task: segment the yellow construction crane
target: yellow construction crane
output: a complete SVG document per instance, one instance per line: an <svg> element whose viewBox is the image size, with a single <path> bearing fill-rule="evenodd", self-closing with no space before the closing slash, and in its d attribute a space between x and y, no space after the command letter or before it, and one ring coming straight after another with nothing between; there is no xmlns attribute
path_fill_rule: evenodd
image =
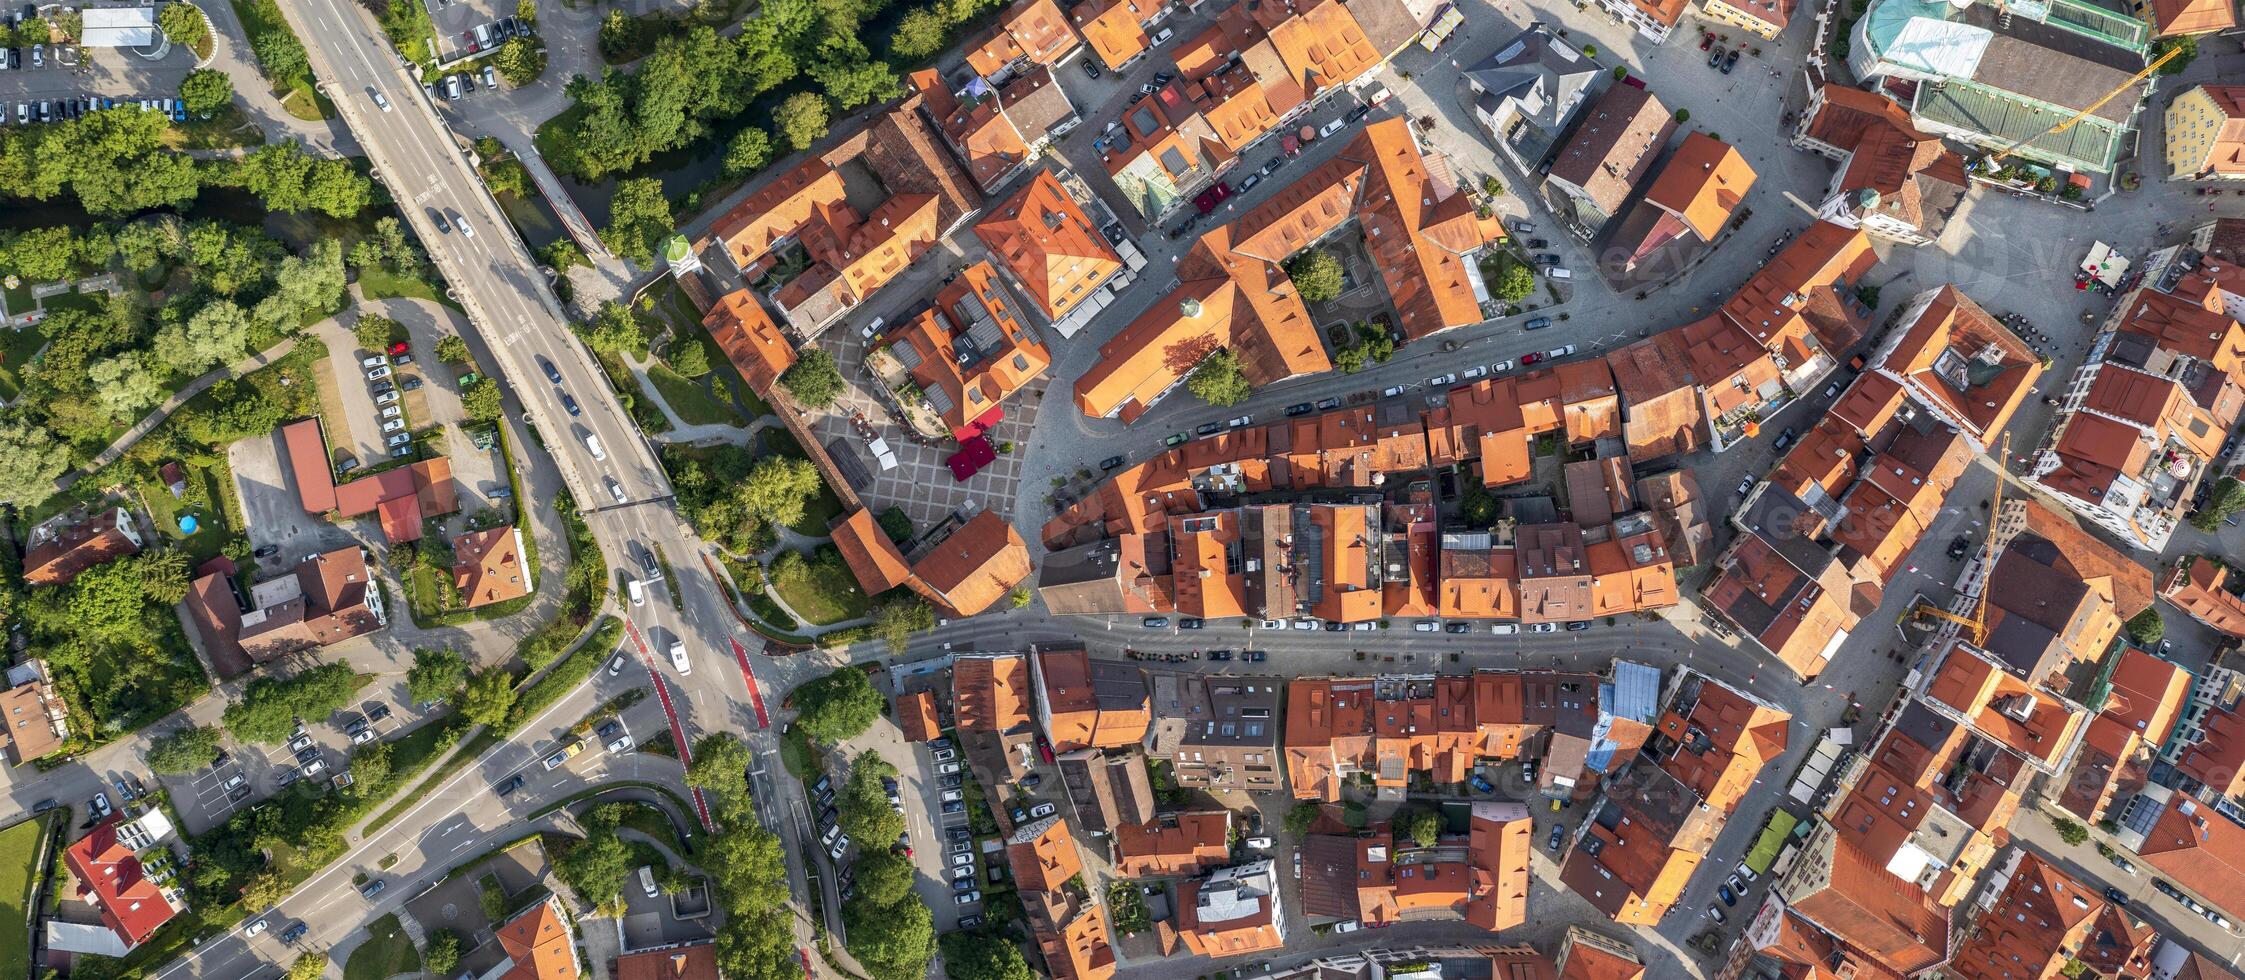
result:
<svg viewBox="0 0 2245 980"><path fill-rule="evenodd" d="M2153 60L2144 68L2082 110L2043 131L2014 143L1987 158L1987 165L1992 168L1999 164L2003 159L2023 146L2040 138L2069 129L2094 113L2123 92L2152 75L2167 62L2182 53L2184 47L2177 45Z"/></svg>
<svg viewBox="0 0 2245 980"><path fill-rule="evenodd" d="M1983 576L1973 613L1969 617L1942 609L1930 603L1920 602L1911 611L1912 616L1926 616L1958 624L1965 631L1970 642L1977 647L1984 647L1987 633L1986 614L1987 597L1993 570L1996 523L2000 520L2004 478L2001 461L2008 460L2009 433L2002 437L1998 458L1998 478L1982 545Z"/></svg>

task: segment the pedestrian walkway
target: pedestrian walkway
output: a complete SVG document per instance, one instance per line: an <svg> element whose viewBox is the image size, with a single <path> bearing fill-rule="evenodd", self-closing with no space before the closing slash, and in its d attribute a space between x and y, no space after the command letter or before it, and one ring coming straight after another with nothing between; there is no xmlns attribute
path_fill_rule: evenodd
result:
<svg viewBox="0 0 2245 980"><path fill-rule="evenodd" d="M264 351L196 378L136 423L108 447L104 449L88 464L57 479L56 484L58 491L66 491L80 479L100 470L119 459L126 451L189 400L220 381L254 372L285 356L293 350L297 342L295 338L287 338Z"/></svg>

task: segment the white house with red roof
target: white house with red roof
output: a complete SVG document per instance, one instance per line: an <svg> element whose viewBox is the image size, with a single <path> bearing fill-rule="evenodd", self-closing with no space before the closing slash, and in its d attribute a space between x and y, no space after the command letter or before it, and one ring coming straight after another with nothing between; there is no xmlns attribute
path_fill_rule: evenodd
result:
<svg viewBox="0 0 2245 980"><path fill-rule="evenodd" d="M93 907L100 917L99 926L50 920L47 925L47 945L58 950L120 957L143 942L186 907L184 898L171 884L153 879L138 856L173 835L173 826L160 809L132 820L115 813L65 849L64 860L73 882L75 897Z"/></svg>

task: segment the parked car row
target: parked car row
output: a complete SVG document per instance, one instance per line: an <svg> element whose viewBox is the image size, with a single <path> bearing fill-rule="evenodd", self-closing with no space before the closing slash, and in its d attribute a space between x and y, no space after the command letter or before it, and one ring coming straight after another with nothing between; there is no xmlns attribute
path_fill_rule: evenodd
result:
<svg viewBox="0 0 2245 980"><path fill-rule="evenodd" d="M477 92L479 73L481 78L481 86L496 92L499 86L494 66L484 65L479 72L471 70L447 75L433 82L425 82L424 87L432 97L448 101L457 101Z"/></svg>
<svg viewBox="0 0 2245 980"><path fill-rule="evenodd" d="M462 46L471 54L487 51L508 40L518 37L530 37L534 35L534 24L517 17L512 16L496 21L478 25L460 34Z"/></svg>
<svg viewBox="0 0 2245 980"><path fill-rule="evenodd" d="M398 341L391 344L386 352L362 357L361 362L377 412L382 435L393 459L405 458L413 453L412 436L403 415L400 390L394 376L395 367L413 363L408 342ZM418 379L409 379L408 389L419 386Z"/></svg>
<svg viewBox="0 0 2245 980"><path fill-rule="evenodd" d="M183 99L128 99L121 102L112 98L93 96L79 96L69 98L19 102L15 104L14 122L20 124L56 122L82 118L87 113L120 108L159 112L169 119L180 122L187 120L188 115Z"/></svg>

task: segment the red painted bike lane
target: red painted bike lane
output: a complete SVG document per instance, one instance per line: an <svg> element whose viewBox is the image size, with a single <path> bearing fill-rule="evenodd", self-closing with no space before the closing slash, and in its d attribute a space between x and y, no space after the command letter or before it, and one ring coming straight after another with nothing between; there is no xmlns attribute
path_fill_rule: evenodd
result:
<svg viewBox="0 0 2245 980"><path fill-rule="evenodd" d="M667 683L658 670L636 625L626 620L628 634L641 655L667 719L682 765L690 766L692 761L688 742L677 716ZM709 813L705 796L700 788L692 788L691 793L698 816L706 832L715 832L714 823Z"/></svg>
<svg viewBox="0 0 2245 980"><path fill-rule="evenodd" d="M756 713L760 729L768 729L768 718L765 706L762 700L758 683L751 668L748 655L742 644L735 638L727 637L734 653L752 700L752 705Z"/></svg>

